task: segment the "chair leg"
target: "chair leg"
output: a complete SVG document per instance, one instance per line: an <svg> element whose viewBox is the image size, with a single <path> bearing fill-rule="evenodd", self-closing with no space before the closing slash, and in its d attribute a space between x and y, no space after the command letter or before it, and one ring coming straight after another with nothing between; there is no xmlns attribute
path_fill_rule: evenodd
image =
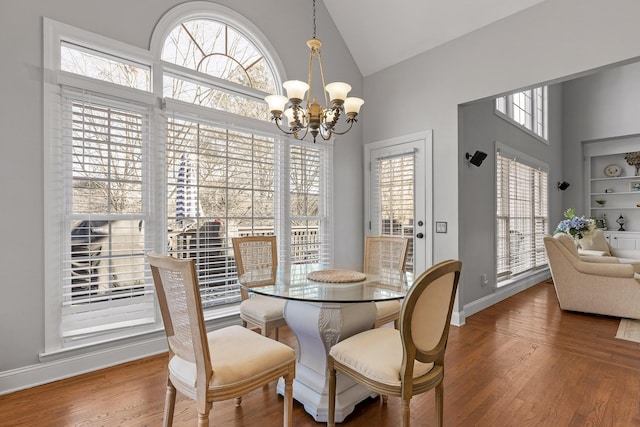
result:
<svg viewBox="0 0 640 427"><path fill-rule="evenodd" d="M403 398L402 401L401 408L402 406L402 426L405 427L409 427L410 425L410 400L407 400Z"/></svg>
<svg viewBox="0 0 640 427"><path fill-rule="evenodd" d="M163 427L171 427L173 420L176 396L176 390L170 380L168 380L166 393L165 400L165 409L163 423Z"/></svg>
<svg viewBox="0 0 640 427"><path fill-rule="evenodd" d="M198 417L198 427L209 427L209 413L212 407L212 402L206 402L201 407L201 403L197 403Z"/></svg>
<svg viewBox="0 0 640 427"><path fill-rule="evenodd" d="M388 395L380 395L380 400L382 405L387 404L388 400Z"/></svg>
<svg viewBox="0 0 640 427"><path fill-rule="evenodd" d="M294 373L290 373L284 377L284 386L285 390L284 399L284 412L283 427L293 427L293 413L292 415L293 407L293 386L292 388Z"/></svg>
<svg viewBox="0 0 640 427"><path fill-rule="evenodd" d="M198 413L198 427L209 427L209 420L208 413L204 414L202 413Z"/></svg>
<svg viewBox="0 0 640 427"><path fill-rule="evenodd" d="M235 407L240 407L242 402L242 396L241 396L234 398Z"/></svg>
<svg viewBox="0 0 640 427"><path fill-rule="evenodd" d="M275 340L278 341L279 341L279 329L277 326L275 329Z"/></svg>
<svg viewBox="0 0 640 427"><path fill-rule="evenodd" d="M397 330L401 329L400 328L400 319L398 318L394 320L394 328Z"/></svg>
<svg viewBox="0 0 640 427"><path fill-rule="evenodd" d="M436 411L436 425L439 427L443 427L443 407L444 393L443 380L435 387Z"/></svg>
<svg viewBox="0 0 640 427"><path fill-rule="evenodd" d="M335 427L335 410L336 388L336 369L335 371L333 360L331 356L329 356L328 364L329 380L328 410L328 418L327 427Z"/></svg>

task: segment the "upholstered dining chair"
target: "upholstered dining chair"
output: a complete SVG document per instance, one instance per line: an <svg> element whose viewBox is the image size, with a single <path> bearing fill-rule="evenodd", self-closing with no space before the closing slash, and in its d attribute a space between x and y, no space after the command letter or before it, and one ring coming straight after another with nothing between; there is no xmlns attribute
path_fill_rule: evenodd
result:
<svg viewBox="0 0 640 427"><path fill-rule="evenodd" d="M246 237L233 238L232 241L238 277L242 277L245 273L267 271L269 279L263 280L265 275L260 275L260 282L245 280L241 284L248 286L266 285L275 283L278 262L277 257L276 236L250 236ZM275 339L279 341L279 327L287 325L283 315L285 300L258 295L250 296L246 289L241 289L241 296L240 315L243 326L260 328L262 335L269 336L273 328L275 332Z"/></svg>
<svg viewBox="0 0 640 427"><path fill-rule="evenodd" d="M382 269L395 270L405 272L406 260L409 243L409 239L397 236L366 236L363 267L365 273L375 274ZM392 301L376 302L376 318L374 326L376 328L393 321L397 330L398 326L401 304L399 300Z"/></svg>
<svg viewBox="0 0 640 427"><path fill-rule="evenodd" d="M172 426L177 389L186 396L195 400L198 414L198 426L208 426L212 402L236 398L236 406L241 403L241 395L283 377L285 386L284 405L284 426L292 427L292 384L295 374L296 359L294 350L284 344L264 337L238 325L223 328L207 333L206 331L194 261L190 259L180 259L152 254L148 258L161 311L169 347L168 377L163 426Z"/></svg>
<svg viewBox="0 0 640 427"><path fill-rule="evenodd" d="M435 265L417 278L403 301L400 320L400 329L384 328L371 329L352 336L334 345L328 354L329 388L329 399L328 426L335 427L336 372L340 372L371 390L384 396L394 396L402 398L402 426L407 427L410 423L410 403L412 396L435 388L437 426L443 426L444 360L453 306L462 265L461 261L449 260Z"/></svg>

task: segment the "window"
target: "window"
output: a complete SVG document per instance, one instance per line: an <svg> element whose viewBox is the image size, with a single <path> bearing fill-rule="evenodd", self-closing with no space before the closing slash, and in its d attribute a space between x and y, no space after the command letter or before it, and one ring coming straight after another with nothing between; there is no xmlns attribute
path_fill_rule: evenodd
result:
<svg viewBox="0 0 640 427"><path fill-rule="evenodd" d="M409 239L409 244L406 263L406 271L414 272L414 245L413 236L414 228L413 224L415 203L414 174L415 166L415 152L409 152L375 159L374 170L375 174L373 187L375 192L373 198L374 208L379 214L376 224L372 224L372 230L380 235L405 237Z"/></svg>
<svg viewBox="0 0 640 427"><path fill-rule="evenodd" d="M156 330L162 327L151 276L144 256L151 251L195 259L207 319L235 314L240 297L231 242L232 237L262 234L277 235L280 255L299 263L332 262L330 207L332 146L285 139L269 122L263 97L280 83L275 60L268 56L268 45L253 26L235 13L217 5L198 2L182 4L169 13L174 22L161 20L155 33L168 35L149 52L45 19L46 68L53 70L45 82L45 122L46 184L46 310L45 353ZM152 76L160 76L162 85L152 84ZM211 20L200 8L210 8ZM198 19L189 17L196 7Z"/></svg>
<svg viewBox="0 0 640 427"><path fill-rule="evenodd" d="M499 286L507 281L547 266L543 238L548 231L547 186L548 173L545 166L521 153L516 153L506 149L498 149L497 158L496 190L497 206L496 221L497 239L497 276Z"/></svg>
<svg viewBox="0 0 640 427"><path fill-rule="evenodd" d="M511 122L546 141L548 139L547 132L547 87L545 86L510 94L496 99L496 111Z"/></svg>

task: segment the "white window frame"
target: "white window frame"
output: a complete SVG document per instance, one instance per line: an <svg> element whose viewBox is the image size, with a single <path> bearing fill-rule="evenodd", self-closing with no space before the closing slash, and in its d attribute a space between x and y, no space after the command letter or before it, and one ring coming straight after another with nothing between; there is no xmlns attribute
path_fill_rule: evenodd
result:
<svg viewBox="0 0 640 427"><path fill-rule="evenodd" d="M531 136L544 143L549 145L548 136L548 86L542 86L521 91L499 97L495 99L495 114ZM532 113L529 114L531 122L529 126L518 121L515 118L518 107L514 97L521 96L526 92L530 92L530 97L529 104L524 107Z"/></svg>
<svg viewBox="0 0 640 427"><path fill-rule="evenodd" d="M278 133L272 123L214 110L162 97L162 76L164 64L159 59L162 42L175 25L190 17L210 17L213 13L219 21L227 19L243 32L259 39L259 47L272 54L268 58L273 66L278 85L284 78L283 68L272 47L261 32L247 20L229 9L207 2L193 2L180 5L165 14L154 31L151 50L140 49L99 35L44 18L44 139L45 163L44 167L45 213L45 345L43 357L83 346L97 344L162 329L162 322L156 307L156 322L149 327L127 330L66 342L62 339L60 326L63 319L61 283L62 248L69 242L61 219L67 207L59 191L64 188L61 173L63 155L61 130L63 89L72 88L115 99L121 99L147 107L150 112L150 139L153 146L166 145L165 123L167 115L173 111L184 115L203 118L226 127L270 136L276 139L276 170L280 176L276 178L276 228L285 232L290 231L288 181L288 159L291 144L307 144L307 142L293 141ZM143 91L85 77L60 70L60 44L66 42L129 61L151 67L151 92ZM147 233L166 237L166 181L164 166L164 148L152 150L144 174L149 180L148 200L144 202L155 217L150 219ZM314 146L322 150L323 188L324 194L322 208L317 219L322 225L326 244L323 262L333 263L332 185L333 141ZM222 318L238 314L238 304L209 309L205 317L209 320ZM147 249L162 253L166 252L165 239L158 237ZM280 239L280 254L287 255L289 243Z"/></svg>
<svg viewBox="0 0 640 427"><path fill-rule="evenodd" d="M549 218L548 203L549 191L548 178L549 168L547 164L539 160L525 154L506 145L496 142L496 165L495 178L497 181L498 175L498 155L511 159L518 164L545 173L547 183L546 188L546 200L540 202L546 210L546 228L540 231L540 236L535 232L535 206L533 206L530 219L534 230L533 240L535 247L532 253L533 258L532 267L525 271L502 278L498 269L498 254L499 228L498 224L499 220L498 215L498 187L496 183L496 246L496 267L497 286L502 287L510 284L515 281L536 273L548 266L544 252L543 236L549 233ZM538 258L545 259L539 263Z"/></svg>

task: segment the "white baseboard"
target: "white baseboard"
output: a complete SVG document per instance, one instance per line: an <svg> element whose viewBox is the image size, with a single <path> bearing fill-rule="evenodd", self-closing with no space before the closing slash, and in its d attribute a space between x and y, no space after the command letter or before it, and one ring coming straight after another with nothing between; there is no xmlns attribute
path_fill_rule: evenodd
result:
<svg viewBox="0 0 640 427"><path fill-rule="evenodd" d="M151 339L92 352L27 366L12 370L0 372L0 395L5 394L94 371L167 351L167 344L166 337L162 336Z"/></svg>
<svg viewBox="0 0 640 427"><path fill-rule="evenodd" d="M452 313L451 324L455 326L461 326L465 325L466 315L464 308L463 310L459 312L455 312L455 311Z"/></svg>
<svg viewBox="0 0 640 427"><path fill-rule="evenodd" d="M507 298L531 287L552 277L551 276L549 269L545 269L519 280L515 281L511 284L495 289L494 293L465 305L462 313L468 316L470 316L483 310Z"/></svg>

